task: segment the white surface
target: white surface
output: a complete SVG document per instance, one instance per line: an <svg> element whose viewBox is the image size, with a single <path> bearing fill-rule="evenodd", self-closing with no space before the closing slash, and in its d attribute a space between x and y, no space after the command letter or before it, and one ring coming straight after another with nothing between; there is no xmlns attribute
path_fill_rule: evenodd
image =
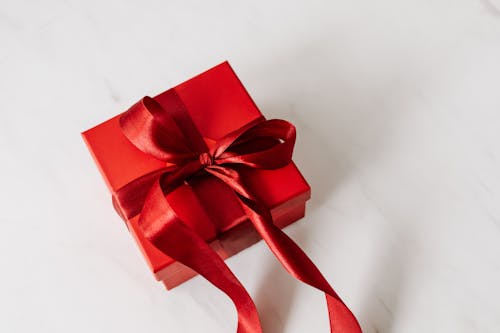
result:
<svg viewBox="0 0 500 333"><path fill-rule="evenodd" d="M366 332L500 332L500 0L464 1L253 1L245 4L232 1L80 1L12 1L0 2L0 174L1 185L0 280L0 332L235 332L236 317L230 301L199 277L168 293L154 281L133 241L112 208L109 195L78 133L124 110L145 94L153 95L224 60L228 59L266 116L290 119L297 125L299 133L295 160L313 187L313 196L306 218L286 230L307 251L356 314ZM227 262L255 298L266 333L328 332L324 296L287 276L265 246L262 242Z"/></svg>

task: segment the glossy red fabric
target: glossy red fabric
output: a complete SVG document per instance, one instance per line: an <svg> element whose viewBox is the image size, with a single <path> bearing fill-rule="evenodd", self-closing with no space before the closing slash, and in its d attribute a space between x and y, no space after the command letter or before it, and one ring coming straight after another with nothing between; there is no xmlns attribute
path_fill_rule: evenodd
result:
<svg viewBox="0 0 500 333"><path fill-rule="evenodd" d="M300 248L279 228L274 225L270 212L248 189L238 171L244 168L277 169L291 162L296 130L293 125L283 120L265 120L247 126L225 136L212 148L208 147L201 136L186 118L188 113L173 89L169 95L169 109L164 109L151 98L146 97L129 109L120 119L120 125L124 134L138 149L166 163L165 169L141 177L117 193L123 200L122 207L128 216L132 216L140 213L139 224L146 238L165 254L191 268L228 295L235 305L238 315L238 333L258 333L262 331L256 307L248 293L224 262L195 231L182 222L169 202L168 193L182 184L188 184L195 176L209 174L221 180L237 194L247 215L258 232L287 271L296 278L324 292L326 296L331 332L344 332L351 333L362 332L355 317L338 296L318 269ZM267 144L251 145L258 140L264 140ZM139 210L136 202L145 202Z"/></svg>

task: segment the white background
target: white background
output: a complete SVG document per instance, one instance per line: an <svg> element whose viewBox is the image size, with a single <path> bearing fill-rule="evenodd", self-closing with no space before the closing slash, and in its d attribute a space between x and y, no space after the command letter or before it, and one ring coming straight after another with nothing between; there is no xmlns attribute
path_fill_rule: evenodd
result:
<svg viewBox="0 0 500 333"><path fill-rule="evenodd" d="M266 116L289 119L299 127L295 159L314 190L306 218L286 229L318 265L357 316L366 332L500 332L500 0L260 1L40 1L0 1L0 332L235 332L236 314L228 299L199 277L168 293L153 278L124 225L112 209L110 197L79 133L124 110L144 95L153 95L228 59ZM260 311L266 333L328 332L324 295L289 278L262 242L227 261L253 297Z"/></svg>

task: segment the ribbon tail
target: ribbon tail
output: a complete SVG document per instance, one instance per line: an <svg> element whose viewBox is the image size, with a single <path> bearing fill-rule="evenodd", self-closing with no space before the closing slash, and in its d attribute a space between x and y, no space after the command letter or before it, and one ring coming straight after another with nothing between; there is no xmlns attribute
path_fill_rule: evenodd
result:
<svg viewBox="0 0 500 333"><path fill-rule="evenodd" d="M316 266L295 242L291 239L279 228L274 225L270 210L259 202L245 185L243 180L236 170L220 166L215 166L206 169L206 171L219 178L232 188L238 196L247 215L260 235L280 262L289 273L299 280L311 286L324 292L326 296L329 316L331 333L360 333L361 329L357 320L353 314L343 302L330 285Z"/></svg>
<svg viewBox="0 0 500 333"><path fill-rule="evenodd" d="M330 325L330 329L331 333L358 333L362 332L360 325L354 315L344 303L333 289L317 267L295 242L290 238L279 228L274 225L269 210L261 205L256 201L250 199L240 194L239 197L243 203L243 207L254 226L274 254L288 272L297 279L311 286L324 292L326 296Z"/></svg>
<svg viewBox="0 0 500 333"><path fill-rule="evenodd" d="M191 229L179 219L169 204L158 182L156 182L149 193L142 212L139 223L147 239L161 251L168 256L192 269L229 296L233 302L238 312L238 324L237 333L263 333L255 304L248 293L226 264L206 242Z"/></svg>

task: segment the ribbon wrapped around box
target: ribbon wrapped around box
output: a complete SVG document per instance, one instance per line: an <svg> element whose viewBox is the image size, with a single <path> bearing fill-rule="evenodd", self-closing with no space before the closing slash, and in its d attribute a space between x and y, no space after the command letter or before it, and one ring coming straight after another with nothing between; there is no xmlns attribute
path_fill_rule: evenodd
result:
<svg viewBox="0 0 500 333"><path fill-rule="evenodd" d="M125 221L157 279L170 289L199 273L230 297L238 312L238 333L262 332L258 314L252 299L225 263L224 259L244 249L262 238L289 273L298 279L324 292L326 296L331 332L361 332L358 322L308 257L281 229L305 215L305 202L310 198L310 188L291 159L295 138L295 127L284 120L266 120L262 115L227 62L225 62L153 98L145 97L125 112L87 131L82 134L112 194L115 209Z"/></svg>

